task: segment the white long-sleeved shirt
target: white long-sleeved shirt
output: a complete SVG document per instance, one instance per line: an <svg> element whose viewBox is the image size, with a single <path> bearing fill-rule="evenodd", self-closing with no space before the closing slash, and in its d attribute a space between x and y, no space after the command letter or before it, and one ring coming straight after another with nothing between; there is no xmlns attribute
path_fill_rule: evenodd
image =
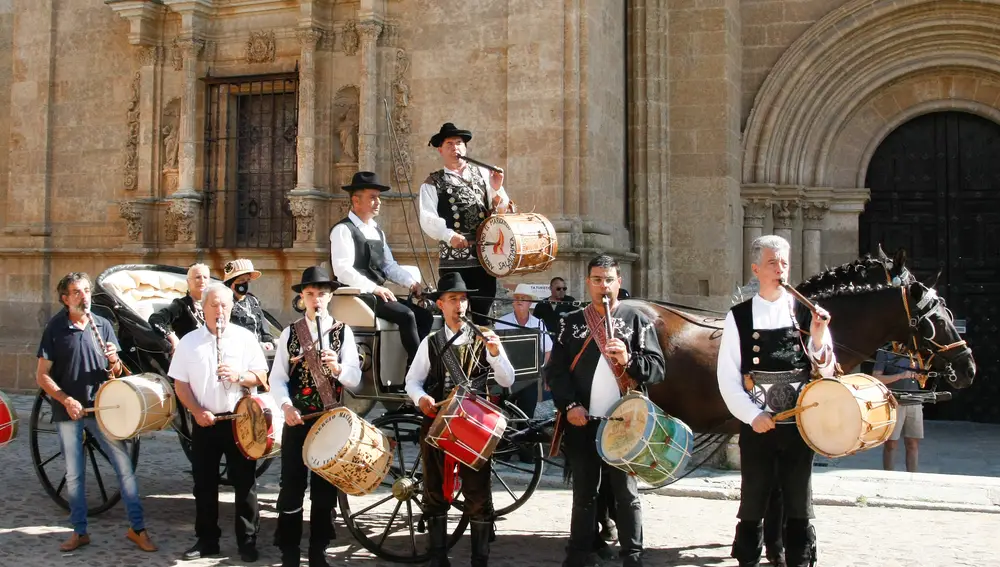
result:
<svg viewBox="0 0 1000 567"><path fill-rule="evenodd" d="M753 401L743 385L742 358L740 336L733 314L729 312L726 318L718 356L717 373L720 392L730 412L740 421L749 424L763 412ZM759 295L752 297L753 329L770 329L791 327L794 298L782 288L780 297L771 303ZM823 344L816 346L810 337L807 348L814 360L823 364L819 365L819 371L825 377L833 377L835 368L835 356L832 349L833 343L831 334L828 330L824 337Z"/></svg>
<svg viewBox="0 0 1000 567"><path fill-rule="evenodd" d="M289 354L287 346L291 327L289 326L282 331L278 343L277 349L270 376L271 394L276 404L280 408L286 403L292 404L288 387L290 366L289 361ZM336 378L345 388L354 391L361 382L362 372L353 333L349 326L345 325L343 341L339 353L339 363L341 367L341 374ZM310 331L310 340L315 342L319 336L315 322L307 319L307 323ZM327 314L321 314L322 321L324 330L329 330L334 322L333 318ZM330 346L325 339L321 347L326 349Z"/></svg>
<svg viewBox="0 0 1000 567"><path fill-rule="evenodd" d="M355 256L355 246L351 232L347 226L337 223L330 232L331 254L331 265L336 277L347 286L359 288L362 293L371 293L378 285L354 268ZM355 224L366 239L382 241L383 251L383 259L381 267L388 280L408 288L418 281L413 276L399 265L394 259L389 246L383 239L374 220L370 220L365 224L353 211L348 214L349 220Z"/></svg>
<svg viewBox="0 0 1000 567"><path fill-rule="evenodd" d="M197 402L208 411L216 414L234 411L236 405L242 397L242 389L234 383L220 381L217 376L217 367L223 363L235 368L238 372L255 371L268 372L266 359L255 334L240 326L232 323L226 325L218 341L205 325L185 335L179 342L170 363L167 375L176 381L187 382ZM255 386L250 393L258 392ZM219 350L222 355L219 361Z"/></svg>
<svg viewBox="0 0 1000 567"><path fill-rule="evenodd" d="M415 405L418 405L420 397L427 395L423 387L430 369L429 346L428 347L430 336L423 339L419 346L413 362L405 378L405 391ZM493 369L496 382L503 387L509 387L514 383L515 373L502 345L500 345L498 356L490 355L488 349L486 355L487 361ZM456 347L470 342L468 335L464 334L453 341ZM446 325L440 332L445 332L445 340L450 340L455 333Z"/></svg>
<svg viewBox="0 0 1000 567"><path fill-rule="evenodd" d="M437 189L433 184L423 183L420 188L420 212L419 219L420 225L424 232L436 240L447 242L457 233L449 227L447 221L438 215L438 202ZM500 196L500 201L496 208L503 209L507 207L510 201L503 186L495 192L489 182L491 172L483 167L468 165L460 171L444 168L445 174L456 176L467 183L471 182L470 167L478 167L481 175L487 182L487 200L491 205L495 197Z"/></svg>

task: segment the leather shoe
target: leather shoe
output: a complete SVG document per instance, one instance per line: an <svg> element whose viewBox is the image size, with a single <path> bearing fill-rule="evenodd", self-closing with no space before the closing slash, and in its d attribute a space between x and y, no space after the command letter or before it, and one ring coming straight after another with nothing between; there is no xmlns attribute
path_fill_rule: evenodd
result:
<svg viewBox="0 0 1000 567"><path fill-rule="evenodd" d="M198 559L204 557L214 556L220 554L220 550L218 542L209 542L198 540L193 547L184 552L182 559L186 561Z"/></svg>
<svg viewBox="0 0 1000 567"><path fill-rule="evenodd" d="M65 552L71 552L80 547L88 545L91 543L89 535L85 534L81 535L74 532L69 539L67 539L64 543L60 545L60 551Z"/></svg>
<svg viewBox="0 0 1000 567"><path fill-rule="evenodd" d="M255 545L247 545L245 546L241 546L239 550L239 554L242 561L250 563L255 562L259 559L259 553Z"/></svg>
<svg viewBox="0 0 1000 567"><path fill-rule="evenodd" d="M325 550L318 551L310 550L308 556L308 563L309 567L330 567L329 563L327 562L327 558Z"/></svg>
<svg viewBox="0 0 1000 567"><path fill-rule="evenodd" d="M130 528L127 533L127 538L138 546L142 551L149 552L154 552L158 550L158 547L152 542L148 532L149 531L144 529L140 532L137 532Z"/></svg>

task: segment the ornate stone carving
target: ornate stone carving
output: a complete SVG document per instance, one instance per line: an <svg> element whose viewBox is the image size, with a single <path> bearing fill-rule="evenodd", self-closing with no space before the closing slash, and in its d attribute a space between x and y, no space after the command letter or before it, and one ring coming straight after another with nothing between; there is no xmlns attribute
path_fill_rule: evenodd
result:
<svg viewBox="0 0 1000 567"><path fill-rule="evenodd" d="M359 91L356 86L350 85L340 89L334 99L335 116L337 117L336 130L339 139L341 157L337 163L356 163L358 156L359 98Z"/></svg>
<svg viewBox="0 0 1000 567"><path fill-rule="evenodd" d="M357 24L354 20L349 20L344 25L342 33L342 48L345 54L349 56L355 56L360 45L360 39Z"/></svg>
<svg viewBox="0 0 1000 567"><path fill-rule="evenodd" d="M142 233L142 216L131 201L120 201L119 208L120 217L126 220L127 226L127 234L130 241L139 241Z"/></svg>
<svg viewBox="0 0 1000 567"><path fill-rule="evenodd" d="M322 30L311 28L306 29L301 29L296 32L296 36L302 47L307 50L314 51L319 45L325 34Z"/></svg>
<svg viewBox="0 0 1000 567"><path fill-rule="evenodd" d="M408 112L410 91L407 80L407 75L410 65L410 58L404 49L398 49L396 53L394 75L392 86L394 101L394 111L393 124L398 142L398 159L394 165L396 175L399 180L408 178L412 168L412 158L410 154L409 138L411 131L411 122Z"/></svg>
<svg viewBox="0 0 1000 567"><path fill-rule="evenodd" d="M163 60L163 48L158 46L143 46L135 49L135 58L140 67L151 66Z"/></svg>
<svg viewBox="0 0 1000 567"><path fill-rule="evenodd" d="M130 86L131 91L127 115L127 135L124 150L123 184L126 191L136 191L138 184L138 153L140 122L139 118L140 84L141 73L136 71Z"/></svg>
<svg viewBox="0 0 1000 567"><path fill-rule="evenodd" d="M775 229L791 229L794 221L795 212L799 206L797 201L781 200L773 204L774 224Z"/></svg>
<svg viewBox="0 0 1000 567"><path fill-rule="evenodd" d="M162 166L164 170L176 170L178 167L178 152L179 132L180 110L180 98L173 98L166 104L163 116L163 125L161 129L163 142Z"/></svg>
<svg viewBox="0 0 1000 567"><path fill-rule="evenodd" d="M743 226L749 228L763 228L767 216L771 209L771 201L762 199L744 199L743 203L744 209L744 221Z"/></svg>
<svg viewBox="0 0 1000 567"><path fill-rule="evenodd" d="M251 31L245 49L245 61L250 64L274 62L276 49L275 44L275 35L273 31Z"/></svg>
<svg viewBox="0 0 1000 567"><path fill-rule="evenodd" d="M291 196L289 200L290 209L295 221L296 233L296 242L307 242L312 239L315 229L315 201L314 197L298 196L299 197Z"/></svg>
<svg viewBox="0 0 1000 567"><path fill-rule="evenodd" d="M201 203L195 199L184 198L171 200L167 212L167 239L187 243L195 242L197 235L197 219Z"/></svg>
<svg viewBox="0 0 1000 567"><path fill-rule="evenodd" d="M356 23L355 27L361 41L365 41L376 42L382 31L383 27L379 22L373 21L365 21Z"/></svg>
<svg viewBox="0 0 1000 567"><path fill-rule="evenodd" d="M807 202L802 208L804 227L805 230L820 230L826 215L830 208L829 203L822 201L820 202Z"/></svg>
<svg viewBox="0 0 1000 567"><path fill-rule="evenodd" d="M205 48L206 44L204 40L196 38L175 38L172 43L171 56L173 66L176 71L182 70L184 59L189 58L196 61Z"/></svg>

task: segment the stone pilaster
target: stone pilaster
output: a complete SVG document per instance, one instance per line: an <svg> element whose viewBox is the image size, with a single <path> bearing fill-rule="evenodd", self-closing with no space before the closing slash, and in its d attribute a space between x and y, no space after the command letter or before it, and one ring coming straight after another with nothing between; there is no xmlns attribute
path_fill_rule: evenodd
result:
<svg viewBox="0 0 1000 567"><path fill-rule="evenodd" d="M765 197L752 197L743 199L744 216L743 227L743 282L748 281L753 275L751 267L752 260L750 252L753 241L763 235L765 221L771 210L771 200Z"/></svg>
<svg viewBox="0 0 1000 567"><path fill-rule="evenodd" d="M384 27L377 21L370 20L359 22L355 25L360 41L360 74L359 89L360 93L359 110L359 148L358 165L360 170L374 171L377 154L377 103L378 75L376 54L377 46L376 42Z"/></svg>
<svg viewBox="0 0 1000 567"><path fill-rule="evenodd" d="M316 29L308 28L298 30L297 35L301 47L300 58L298 94L299 102L298 116L297 157L297 182L296 191L309 191L315 188L316 132L316 76L315 55L317 44L322 38L322 32Z"/></svg>
<svg viewBox="0 0 1000 567"><path fill-rule="evenodd" d="M822 265L821 258L822 249L821 234L823 223L829 209L829 203L822 201L807 201L802 207L803 222L802 259L803 279L819 273Z"/></svg>
<svg viewBox="0 0 1000 567"><path fill-rule="evenodd" d="M178 168L179 172L177 194L189 196L196 194L195 178L196 179L197 130L198 72L198 57L204 47L204 41L197 38L187 38L176 41L183 58L183 92L180 115Z"/></svg>

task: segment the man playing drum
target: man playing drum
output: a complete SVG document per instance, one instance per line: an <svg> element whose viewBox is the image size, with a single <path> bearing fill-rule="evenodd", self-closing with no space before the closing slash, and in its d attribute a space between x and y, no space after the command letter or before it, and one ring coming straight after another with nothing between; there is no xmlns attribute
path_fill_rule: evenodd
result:
<svg viewBox="0 0 1000 567"><path fill-rule="evenodd" d="M453 123L444 123L438 133L431 137L429 145L437 148L445 167L430 174L420 187L420 224L424 232L440 242L440 274L459 273L465 282L477 289L478 298L470 300L473 319L476 324L486 325L488 320L481 316L489 316L496 292L497 280L485 271L478 259L475 243L477 229L486 217L494 213L500 214L508 212L510 201L503 187L504 174L467 163L461 159L467 152L466 144L472 139L472 132L454 127Z"/></svg>
<svg viewBox="0 0 1000 567"><path fill-rule="evenodd" d="M815 529L809 523L813 516L811 478L814 453L800 436L794 417L775 423L772 414L792 409L796 405L799 391L810 378L811 366L815 366L824 377L833 377L835 366L832 337L828 331L829 314L820 307L812 318L807 345L794 315L794 298L781 286L789 271L789 243L781 237L768 235L754 240L751 249L752 270L759 282L759 294L731 308L726 318L720 346L717 371L720 391L731 413L743 423L739 439L741 463L741 502L732 554L742 567L758 566L763 545L762 525L772 488L776 482L780 486L786 519L785 536L786 559L788 567L801 567L814 564Z"/></svg>
<svg viewBox="0 0 1000 567"><path fill-rule="evenodd" d="M375 172L360 171L354 175L351 184L342 188L350 193L351 209L347 217L338 222L330 232L331 252L331 265L335 276L347 286L359 288L362 294L372 294L375 301L374 311L376 316L396 324L399 328L400 340L407 353L407 364L412 363L421 339L428 334L433 323L433 315L426 310L418 307L411 302L399 302L392 291L382 285L389 281L404 286L417 296L421 294L421 283L395 261L383 232L374 221L380 210L381 203L380 194L391 187L380 184Z"/></svg>
<svg viewBox="0 0 1000 567"><path fill-rule="evenodd" d="M188 333L204 325L205 321L201 303L204 291L211 280L209 268L204 264L198 263L193 265L188 269L187 278L188 291L185 297L175 299L166 307L159 310L150 316L148 321L152 328L161 333L170 342L172 350L176 348L179 339Z"/></svg>
<svg viewBox="0 0 1000 567"><path fill-rule="evenodd" d="M424 474L423 509L429 529L432 567L446 567L450 565L447 555L448 545L447 516L452 494L445 494L444 482L449 472L445 470L445 455L427 442L427 434L437 410L435 402L444 400L455 386L460 385L463 380L449 369L459 365L458 371L466 373L469 382L484 382L475 391L485 397L486 385L484 379L492 367L497 384L508 388L514 381L514 370L496 334L489 331L480 331L485 341L476 337L476 331L463 321L469 305L468 294L477 290L467 288L460 273L446 273L441 278L436 292L429 295L442 311L445 327L431 334L421 342L417 355L405 379L407 394L425 415L421 431L421 448ZM487 567L494 516L491 488L492 467L488 459L478 471L464 466L459 467L467 513L471 521L472 567Z"/></svg>
<svg viewBox="0 0 1000 567"><path fill-rule="evenodd" d="M235 489L236 533L240 556L243 561L254 562L258 557L256 539L259 528L259 510L256 491L256 462L246 458L237 446L231 421L216 418L231 414L242 396L255 392L258 386L268 389L266 359L256 336L245 328L229 323L234 301L232 291L221 284L213 283L205 291L203 302L206 325L188 334L180 340L171 361L168 374L173 379L178 399L191 413L196 423L192 427L192 461L196 510L195 527L197 542L182 555L185 561L219 554L221 531L218 524L219 486L219 467L222 455L226 456L228 477Z"/></svg>
<svg viewBox="0 0 1000 567"><path fill-rule="evenodd" d="M584 309L569 313L561 318L552 352L545 370L555 405L569 425L565 430L564 449L573 478L573 500L569 544L563 567L597 565L592 552L595 547L598 490L604 472L614 494L618 512L617 525L622 558L626 567L642 566L642 525L641 504L636 478L619 469L604 467L597 450L596 440L599 421L593 418L606 417L610 409L633 384L624 383L627 378L646 384L653 384L664 379L665 364L652 321L636 309L620 304L617 298L622 279L618 262L610 256L600 255L589 261L587 287L592 303ZM604 318L611 316L612 337L606 337ZM611 314L606 313L602 303L604 296L608 297Z"/></svg>
<svg viewBox="0 0 1000 567"><path fill-rule="evenodd" d="M137 481L128 451L122 441L108 440L91 412L99 385L109 379L109 372L118 378L124 370L117 353L119 346L112 325L107 319L91 313L91 285L89 276L81 272L73 272L62 278L57 286L60 302L66 307L50 319L43 333L38 353L37 382L50 398L53 416L66 464L66 490L74 532L59 548L65 553L91 543L87 530L87 504L85 490L85 462L83 450L84 430L95 439L114 466L131 526L126 536L141 549L150 552L157 550L145 528L143 508L139 498Z"/></svg>
<svg viewBox="0 0 1000 567"><path fill-rule="evenodd" d="M278 521L274 544L282 550L282 567L298 567L300 563L300 544L303 528L303 502L307 481L311 487L310 535L308 557L310 567L327 567L326 548L334 537L333 516L337 499L337 488L315 473L310 474L303 460L303 447L308 433L322 411L340 405L341 387L353 389L360 385L362 374L353 332L347 325L334 319L327 313L333 290L342 285L320 267L310 267L303 272L300 283L292 286L292 290L301 295L306 308L306 315L282 331L270 377L271 394L282 411L286 426L282 432L281 484L277 502ZM313 415L304 420L303 415Z"/></svg>

